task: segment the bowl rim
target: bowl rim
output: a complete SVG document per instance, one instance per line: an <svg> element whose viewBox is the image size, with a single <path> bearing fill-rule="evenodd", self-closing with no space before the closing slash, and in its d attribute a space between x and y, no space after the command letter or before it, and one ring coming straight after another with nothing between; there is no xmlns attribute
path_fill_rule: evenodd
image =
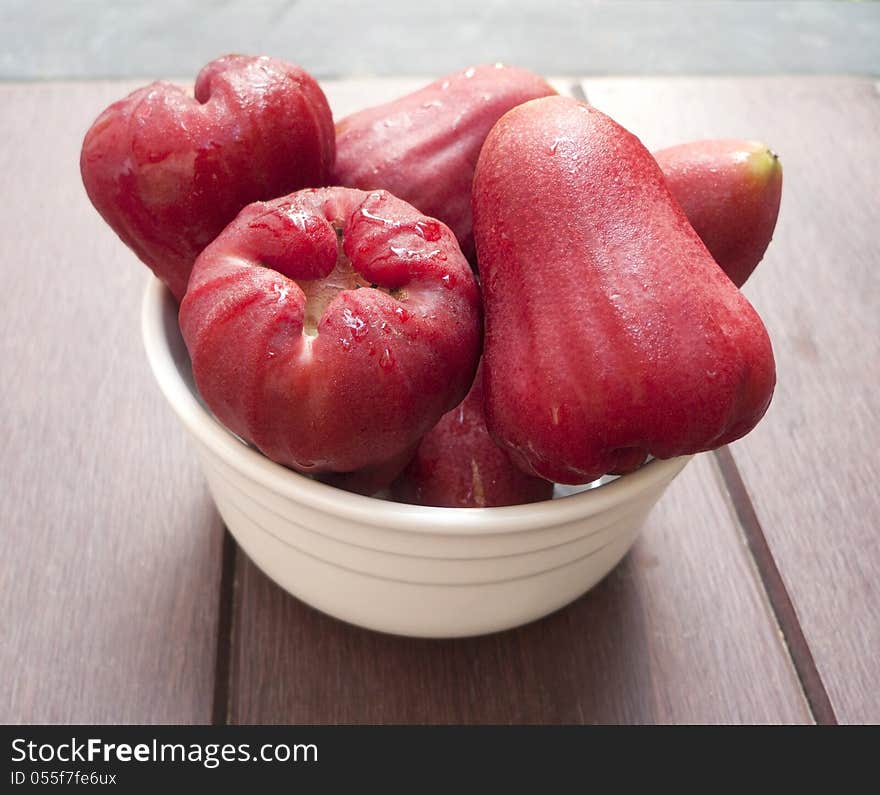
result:
<svg viewBox="0 0 880 795"><path fill-rule="evenodd" d="M505 507L465 508L418 506L352 493L307 477L272 461L240 440L207 411L192 392L177 365L166 332L165 314L178 311L173 295L157 277L149 275L141 306L141 332L147 358L160 389L187 430L203 445L250 481L306 507L365 525L416 534L463 535L494 535L545 529L590 517L622 504L673 479L690 460L691 455L664 460L653 460L636 471L601 486L557 499Z"/></svg>

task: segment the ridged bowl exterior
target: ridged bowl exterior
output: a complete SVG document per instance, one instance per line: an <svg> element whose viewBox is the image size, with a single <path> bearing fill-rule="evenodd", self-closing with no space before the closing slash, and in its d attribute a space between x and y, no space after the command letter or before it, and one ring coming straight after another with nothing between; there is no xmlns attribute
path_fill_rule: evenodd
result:
<svg viewBox="0 0 880 795"><path fill-rule="evenodd" d="M211 494L226 525L255 564L287 591L319 610L356 625L396 634L424 637L456 637L482 634L518 626L561 608L594 586L619 562L633 544L647 513L690 458L652 462L638 471L596 488L552 501L503 508L471 509L419 507L351 494L312 480L270 461L221 426L201 404L189 373L187 356L177 325L177 307L169 292L157 279L151 279L143 301L142 331L149 361L162 391L193 438Z"/></svg>

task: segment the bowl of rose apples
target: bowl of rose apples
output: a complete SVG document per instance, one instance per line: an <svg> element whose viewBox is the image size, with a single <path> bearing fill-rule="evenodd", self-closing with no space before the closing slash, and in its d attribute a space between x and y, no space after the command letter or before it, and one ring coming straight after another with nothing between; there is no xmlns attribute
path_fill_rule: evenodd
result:
<svg viewBox="0 0 880 795"><path fill-rule="evenodd" d="M500 64L470 67L401 98L336 121L318 83L301 68L277 59L235 55L214 60L199 73L192 94L169 83L156 82L109 106L86 132L80 168L87 194L104 220L153 272L141 307L144 344L158 384L192 439L218 511L243 550L280 586L317 609L360 626L403 635L441 637L481 634L520 625L559 609L591 588L624 557L650 509L692 456L746 435L766 413L776 381L772 347L762 321L739 289L761 259L774 231L783 177L778 158L764 144L738 140L698 141L651 154L634 135L586 102L561 96L537 74Z"/></svg>

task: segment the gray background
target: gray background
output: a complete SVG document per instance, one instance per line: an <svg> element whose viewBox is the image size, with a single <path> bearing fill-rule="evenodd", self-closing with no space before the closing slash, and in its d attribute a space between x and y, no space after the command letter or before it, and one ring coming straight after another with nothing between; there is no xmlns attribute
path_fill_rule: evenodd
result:
<svg viewBox="0 0 880 795"><path fill-rule="evenodd" d="M0 0L0 79L30 79L177 76L193 76L204 63L226 51L275 55L301 64L318 76L435 75L478 62L503 60L548 74L730 74L815 73L880 74L880 4L872 2L559 2L533 0L421 3L416 0L365 2L271 0L264 2L112 2L108 0Z"/></svg>

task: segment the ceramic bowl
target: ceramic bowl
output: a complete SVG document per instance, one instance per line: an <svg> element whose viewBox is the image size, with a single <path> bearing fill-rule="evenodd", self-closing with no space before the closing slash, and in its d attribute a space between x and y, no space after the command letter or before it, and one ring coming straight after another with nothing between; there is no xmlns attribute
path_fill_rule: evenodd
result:
<svg viewBox="0 0 880 795"><path fill-rule="evenodd" d="M321 483L272 462L222 426L203 405L193 383L188 356L177 324L177 307L170 293L158 280L151 278L142 303L142 331L148 359L160 388L191 437L216 506L231 533L253 562L286 591L325 613L363 627L407 636L454 637L482 634L518 626L559 609L590 589L615 567L631 547L648 512L690 458L650 462L636 472L592 488L544 502L510 507L474 509L421 507L353 494Z"/></svg>

